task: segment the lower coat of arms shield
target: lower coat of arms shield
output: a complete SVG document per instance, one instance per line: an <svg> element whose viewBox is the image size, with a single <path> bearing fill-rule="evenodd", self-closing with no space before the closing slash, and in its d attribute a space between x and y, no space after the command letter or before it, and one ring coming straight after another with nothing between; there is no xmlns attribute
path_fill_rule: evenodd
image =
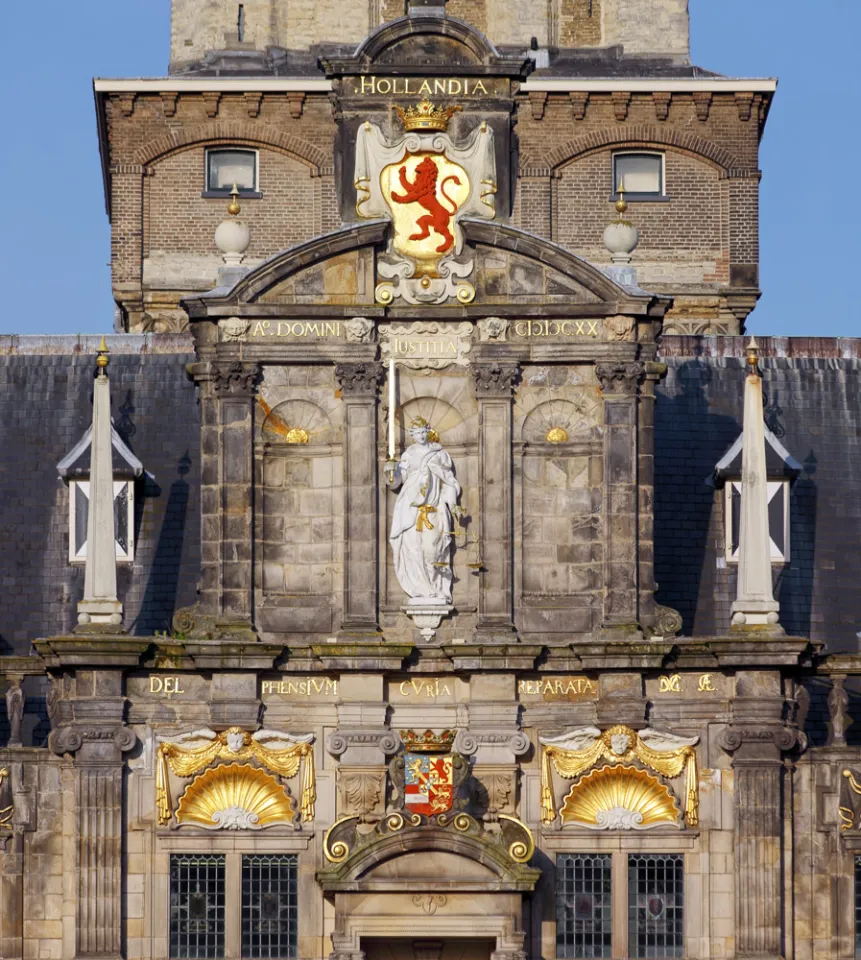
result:
<svg viewBox="0 0 861 960"><path fill-rule="evenodd" d="M453 806L453 760L451 754L424 754L408 752L404 754L405 788L405 806L413 812L422 815L431 816L448 812Z"/></svg>

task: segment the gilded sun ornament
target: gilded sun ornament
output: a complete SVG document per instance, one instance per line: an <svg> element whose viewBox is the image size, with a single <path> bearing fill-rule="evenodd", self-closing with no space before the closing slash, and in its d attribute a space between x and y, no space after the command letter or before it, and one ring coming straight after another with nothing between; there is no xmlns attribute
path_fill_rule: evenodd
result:
<svg viewBox="0 0 861 960"><path fill-rule="evenodd" d="M210 829L259 829L277 823L292 823L294 816L294 805L284 788L272 776L249 764L228 764L223 764L210 769L200 775L188 786L180 800L177 811L177 822L194 824Z"/></svg>
<svg viewBox="0 0 861 960"><path fill-rule="evenodd" d="M286 443L291 444L307 444L310 439L310 435L308 431L301 427L293 427L288 430L285 436Z"/></svg>
<svg viewBox="0 0 861 960"><path fill-rule="evenodd" d="M678 825L680 813L677 801L666 785L643 769L616 764L594 770L574 784L566 797L561 809L561 822L574 824L596 830L643 830L664 824Z"/></svg>
<svg viewBox="0 0 861 960"><path fill-rule="evenodd" d="M546 437L546 441L552 444L559 444L567 442L569 438L567 431L562 426L552 426L547 432Z"/></svg>

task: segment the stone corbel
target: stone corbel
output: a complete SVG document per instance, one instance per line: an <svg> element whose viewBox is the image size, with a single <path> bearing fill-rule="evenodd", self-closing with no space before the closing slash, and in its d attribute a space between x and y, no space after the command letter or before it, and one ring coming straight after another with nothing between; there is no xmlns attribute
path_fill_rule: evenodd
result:
<svg viewBox="0 0 861 960"><path fill-rule="evenodd" d="M754 93L736 92L735 97L739 120L743 122L748 122L751 118L752 108L754 101Z"/></svg>
<svg viewBox="0 0 861 960"><path fill-rule="evenodd" d="M127 118L132 116L137 95L134 92L120 93L118 97L118 102L122 115Z"/></svg>
<svg viewBox="0 0 861 960"><path fill-rule="evenodd" d="M253 119L259 116L263 95L262 93L245 92L244 97L248 116Z"/></svg>
<svg viewBox="0 0 861 960"><path fill-rule="evenodd" d="M544 116L548 96L547 92L530 92L528 96L533 120L541 120Z"/></svg>
<svg viewBox="0 0 861 960"><path fill-rule="evenodd" d="M202 94L206 115L214 120L218 115L220 102L222 95L220 92L209 91Z"/></svg>
<svg viewBox="0 0 861 960"><path fill-rule="evenodd" d="M286 95L290 116L294 119L300 119L302 116L306 94L303 92L289 92Z"/></svg>
<svg viewBox="0 0 861 960"><path fill-rule="evenodd" d="M576 121L582 121L585 117L590 95L588 92L569 92L569 96L572 112L572 118Z"/></svg>
<svg viewBox="0 0 861 960"><path fill-rule="evenodd" d="M161 100L164 114L165 117L170 118L175 116L177 108L177 104L179 95L178 92L161 92L159 96Z"/></svg>
<svg viewBox="0 0 861 960"><path fill-rule="evenodd" d="M632 97L631 92L621 92L617 91L612 93L612 98L613 108L616 120L622 122L627 119L629 107Z"/></svg>
<svg viewBox="0 0 861 960"><path fill-rule="evenodd" d="M653 92L652 96L657 120L662 121L667 121L672 100L672 92Z"/></svg>
<svg viewBox="0 0 861 960"><path fill-rule="evenodd" d="M697 117L700 122L706 122L709 118L713 95L710 91L699 91L692 94Z"/></svg>

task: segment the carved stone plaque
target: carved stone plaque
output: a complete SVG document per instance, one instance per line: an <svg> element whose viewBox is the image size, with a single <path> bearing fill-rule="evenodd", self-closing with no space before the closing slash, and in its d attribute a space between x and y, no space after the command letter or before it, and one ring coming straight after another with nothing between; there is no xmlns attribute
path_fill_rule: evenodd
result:
<svg viewBox="0 0 861 960"><path fill-rule="evenodd" d="M472 348L473 326L470 322L450 323L431 321L417 321L410 324L383 324L378 328L382 358L387 362L393 356L397 363L410 369L427 370L442 369L451 365L466 366L470 363L468 356Z"/></svg>

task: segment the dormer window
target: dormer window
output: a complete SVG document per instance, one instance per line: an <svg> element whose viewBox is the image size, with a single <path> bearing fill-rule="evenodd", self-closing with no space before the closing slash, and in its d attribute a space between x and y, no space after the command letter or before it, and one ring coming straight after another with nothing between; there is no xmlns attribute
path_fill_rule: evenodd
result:
<svg viewBox="0 0 861 960"><path fill-rule="evenodd" d="M612 200L619 199L618 190L621 182L626 201L653 201L665 199L664 154L655 152L615 152L612 161Z"/></svg>
<svg viewBox="0 0 861 960"><path fill-rule="evenodd" d="M766 446L768 518L770 542L771 562L777 564L790 563L790 486L803 470L802 466L786 449L770 429L764 427ZM744 437L742 433L715 467L713 473L705 482L712 486L724 489L724 533L725 539L724 560L728 563L739 563L742 486L741 478Z"/></svg>
<svg viewBox="0 0 861 960"><path fill-rule="evenodd" d="M256 150L240 149L211 148L206 150L206 170L205 197L228 197L235 183L241 197L250 198L259 197L258 187L259 155Z"/></svg>
<svg viewBox="0 0 861 960"><path fill-rule="evenodd" d="M59 475L69 486L69 563L82 564L86 561L90 494L90 463L92 432L92 425L68 454L57 465ZM131 563L134 559L134 522L135 480L143 475L143 466L112 425L115 554L117 562Z"/></svg>

